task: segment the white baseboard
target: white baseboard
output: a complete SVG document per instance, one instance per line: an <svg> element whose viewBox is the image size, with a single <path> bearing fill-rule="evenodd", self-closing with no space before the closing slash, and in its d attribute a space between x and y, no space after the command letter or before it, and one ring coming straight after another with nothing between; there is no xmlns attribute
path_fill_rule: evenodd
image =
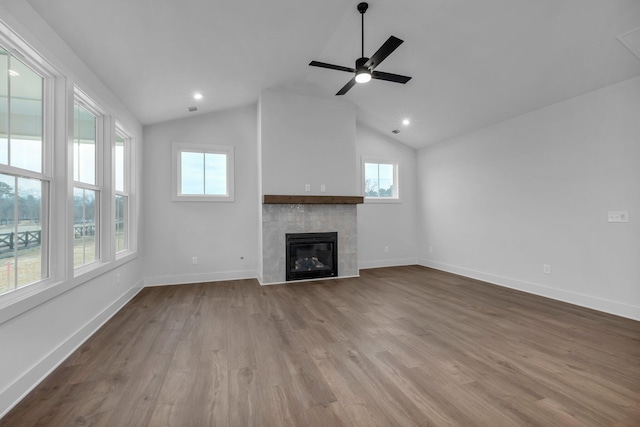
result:
<svg viewBox="0 0 640 427"><path fill-rule="evenodd" d="M399 266L411 265L415 265L419 263L419 260L416 258L408 258L406 259L395 259L381 260L365 261L359 260L358 265L360 269L368 269Z"/></svg>
<svg viewBox="0 0 640 427"><path fill-rule="evenodd" d="M135 296L142 290L142 281L139 281L136 285L82 326L71 336L46 355L28 371L0 392L0 419L5 415L77 349Z"/></svg>
<svg viewBox="0 0 640 427"><path fill-rule="evenodd" d="M632 305L583 294L519 280L442 263L426 259L419 261L420 265L476 279L493 284L525 292L576 305L635 320L640 320L640 306Z"/></svg>
<svg viewBox="0 0 640 427"><path fill-rule="evenodd" d="M261 280L259 285L266 286L285 284L293 284L303 282L311 282L318 281L335 280L340 279L357 278L361 276L358 274L356 275L351 275L332 277L325 277L309 279L305 279L289 281L284 281L264 283Z"/></svg>
<svg viewBox="0 0 640 427"><path fill-rule="evenodd" d="M252 270L246 270L244 271L234 271L220 272L204 273L186 274L166 276L154 276L144 278L144 286L146 287L184 284L212 282L231 280L254 279L258 277L257 272Z"/></svg>

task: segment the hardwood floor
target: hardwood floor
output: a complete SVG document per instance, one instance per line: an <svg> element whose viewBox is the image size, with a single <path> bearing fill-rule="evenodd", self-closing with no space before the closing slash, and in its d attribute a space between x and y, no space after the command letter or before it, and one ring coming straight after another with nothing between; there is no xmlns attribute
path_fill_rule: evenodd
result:
<svg viewBox="0 0 640 427"><path fill-rule="evenodd" d="M33 391L0 422L1 426L401 426L455 425L472 426L557 426L561 425L640 426L640 323L421 267L411 266L361 271L361 278L260 287L254 280L146 288Z"/></svg>

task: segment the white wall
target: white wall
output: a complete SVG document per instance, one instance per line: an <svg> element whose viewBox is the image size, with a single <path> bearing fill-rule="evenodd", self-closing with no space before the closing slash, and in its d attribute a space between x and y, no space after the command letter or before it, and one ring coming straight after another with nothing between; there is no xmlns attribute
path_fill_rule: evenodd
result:
<svg viewBox="0 0 640 427"><path fill-rule="evenodd" d="M141 289L141 276L140 263L135 255L122 260L109 262L80 277L74 278L66 276L64 270L65 260L59 257L53 266L55 276L62 279L58 283L7 306L0 305L0 417L84 341L104 322ZM0 10L0 18L32 46L66 77L68 87L76 84L90 96L114 118L120 121L135 139L137 149L136 158L141 160L142 127L114 96L33 10L25 1L3 1ZM65 161L55 164L56 180L61 178L64 184ZM57 135L65 135L64 117L56 117ZM65 192L59 186L53 196L60 204L65 205ZM66 226L64 215L58 215L53 226ZM56 159L64 159L64 153L56 153ZM115 275L120 273L120 284L116 284ZM141 164L137 164L137 173L140 177ZM140 194L137 187L133 192Z"/></svg>
<svg viewBox="0 0 640 427"><path fill-rule="evenodd" d="M351 196L360 194L357 184L357 178L354 166L356 158L355 149L355 108L353 104L340 99L315 97L279 90L266 90L261 95L260 103L261 125L260 131L262 163L262 194L296 195L330 195ZM311 184L311 192L305 192L305 184ZM323 183L326 187L326 192L321 194L320 187Z"/></svg>
<svg viewBox="0 0 640 427"><path fill-rule="evenodd" d="M150 285L197 282L252 277L256 277L258 262L258 212L257 131L257 106L249 106L244 108L186 118L145 127L144 192L143 206L149 214L145 219L145 241L144 266L145 284ZM171 192L171 146L173 142L184 142L217 145L233 145L235 152L235 202L173 202ZM198 256L198 265L192 265L192 256Z"/></svg>
<svg viewBox="0 0 640 427"><path fill-rule="evenodd" d="M420 150L418 163L421 200L422 244L421 255L425 265L640 320L640 76L527 114L487 128ZM607 223L607 211L629 210L630 223ZM543 264L551 264L551 275L543 274Z"/></svg>
<svg viewBox="0 0 640 427"><path fill-rule="evenodd" d="M362 156L382 159L398 160L400 203L385 203L367 202L358 206L358 256L360 268L372 268L399 265L417 264L418 260L418 217L416 157L417 151L359 123L356 132L357 171L359 186L358 194L362 194ZM388 246L388 252L384 251Z"/></svg>

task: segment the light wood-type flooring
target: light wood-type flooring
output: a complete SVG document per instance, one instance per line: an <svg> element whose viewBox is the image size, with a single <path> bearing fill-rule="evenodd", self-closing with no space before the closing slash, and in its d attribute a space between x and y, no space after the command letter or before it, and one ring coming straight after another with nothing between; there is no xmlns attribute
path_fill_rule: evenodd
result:
<svg viewBox="0 0 640 427"><path fill-rule="evenodd" d="M2 426L279 426L539 426L640 426L640 323L422 267L412 266L360 271L362 277L261 287L255 280L146 288L141 292L18 405L0 422Z"/></svg>

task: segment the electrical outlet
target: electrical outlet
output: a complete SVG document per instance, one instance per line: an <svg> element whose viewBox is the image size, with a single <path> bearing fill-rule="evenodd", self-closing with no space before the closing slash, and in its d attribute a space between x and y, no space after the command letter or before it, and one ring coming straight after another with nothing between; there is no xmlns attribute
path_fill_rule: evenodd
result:
<svg viewBox="0 0 640 427"><path fill-rule="evenodd" d="M384 247L384 252L387 253L389 252L389 247L387 246Z"/></svg>
<svg viewBox="0 0 640 427"><path fill-rule="evenodd" d="M543 264L543 270L544 274L551 274L551 266L548 264Z"/></svg>
<svg viewBox="0 0 640 427"><path fill-rule="evenodd" d="M326 185L324 184L323 183L320 187L320 191L323 193L326 192Z"/></svg>
<svg viewBox="0 0 640 427"><path fill-rule="evenodd" d="M628 211L609 211L608 214L608 222L612 223L614 222L618 223L622 222L624 223L629 222L629 218Z"/></svg>
<svg viewBox="0 0 640 427"><path fill-rule="evenodd" d="M311 185L309 184L305 184L305 190L306 192L310 192L311 190Z"/></svg>
<svg viewBox="0 0 640 427"><path fill-rule="evenodd" d="M429 253L433 253L433 247L430 246L428 249Z"/></svg>
<svg viewBox="0 0 640 427"><path fill-rule="evenodd" d="M192 259L192 264L194 265L198 264L198 258L197 256L193 256Z"/></svg>

